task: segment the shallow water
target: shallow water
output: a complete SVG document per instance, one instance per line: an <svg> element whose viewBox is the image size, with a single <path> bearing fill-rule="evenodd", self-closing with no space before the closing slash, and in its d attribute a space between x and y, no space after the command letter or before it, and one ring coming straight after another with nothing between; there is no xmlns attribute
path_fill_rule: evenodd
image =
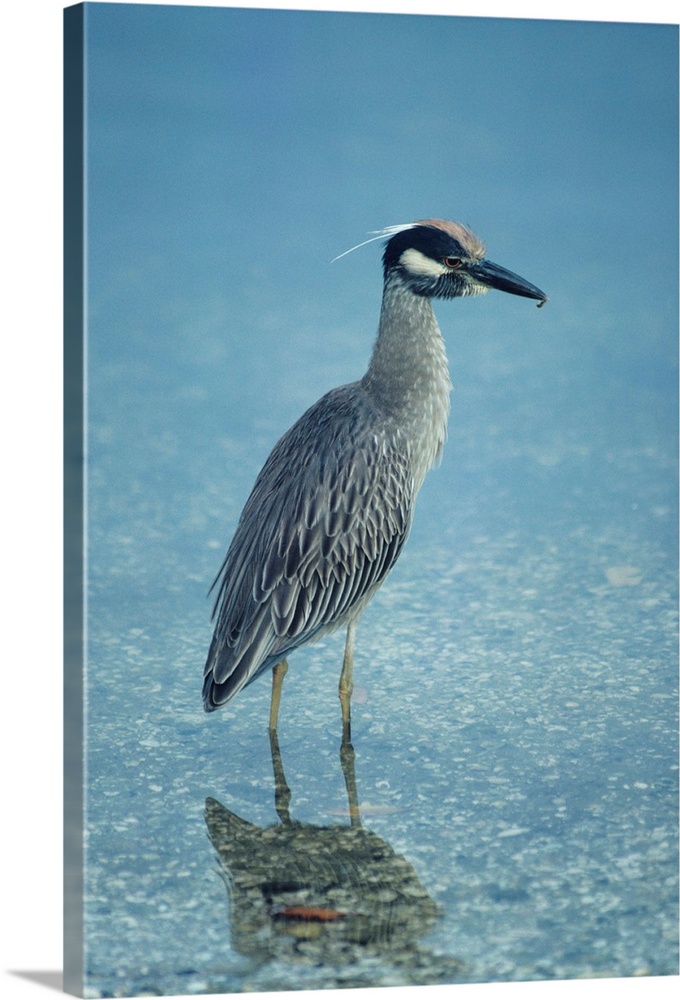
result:
<svg viewBox="0 0 680 1000"><path fill-rule="evenodd" d="M226 711L204 718L198 703L198 681L207 630L203 614L186 610L180 584L110 608L111 592L91 609L99 624L90 668L88 931L94 992L152 988L167 992L262 990L308 987L670 973L675 965L676 779L674 573L672 563L648 540L621 531L592 532L582 525L543 538L507 525L500 533L479 535L455 547L459 529L444 531L442 542L413 544L361 623L352 721L362 825L412 866L437 915L422 931L415 919L412 964L386 946L319 966L312 945L290 934L281 948L240 955L237 911L230 909L203 820L205 798L213 797L239 817L264 829L277 822L266 722L269 686L264 680L249 687ZM294 819L316 827L350 823L339 752L340 726L336 687L343 643L335 638L296 654L286 680L279 734ZM171 557L158 576L169 581L187 571Z"/></svg>
<svg viewBox="0 0 680 1000"><path fill-rule="evenodd" d="M635 26L531 26L526 22L426 21L342 16L327 33L315 17L209 11L95 5L91 12L91 218L89 323L86 983L89 996L677 974L677 311L673 200L672 101L663 98L675 57L672 35ZM378 106L391 112L384 133L375 127L373 103L356 112L357 92L324 84L335 103L332 124L321 113L310 85L320 44L326 69L371 50L371 73L385 70L385 53L405 51L415 23L440 70L454 51L470 72L476 58L503 63L510 39L530 50L541 32L541 59L527 61L517 91L546 103L542 123L513 110L523 140L478 96L476 142L456 118L446 143L466 139L478 176L462 184L448 215L483 215L492 258L546 289L546 309L503 295L437 305L454 381L450 435L441 467L425 480L409 544L358 627L352 731L360 825L350 823L337 688L344 639L340 634L292 655L277 732L291 804L277 800L267 721L270 684L261 678L221 711L206 717L200 703L202 668L211 635L209 588L257 471L277 437L324 390L363 373L377 322L380 291L379 244L328 267L324 262L371 228L410 214L400 191L418 184L433 207L452 201L438 176L419 169L423 148L442 156L444 138L427 148L416 118L430 92L425 83L378 94ZM247 176L265 139L233 101L215 113L216 86L232 95L251 82L246 52L289 72L275 96L289 111L281 130L305 122L308 154L270 127L281 170ZM534 177L523 179L524 148L564 132L575 146L580 180L558 171L547 141ZM592 73L592 104L571 118L578 80L555 89L550 60L558 51ZM644 268L628 269L618 206L625 197L629 223L645 221ZM377 183L366 157L383 165L410 122L413 132L399 164ZM643 122L647 140L621 151L620 135ZM652 148L658 191L637 184ZM629 102L606 103L625 76ZM294 227L303 196L316 208ZM230 47L230 60L217 60L214 37ZM653 115L644 96L658 74ZM266 96L249 89L249 101L263 111ZM241 139L235 168L230 136ZM226 194L215 163L230 176ZM609 106L607 130L596 112Z"/></svg>

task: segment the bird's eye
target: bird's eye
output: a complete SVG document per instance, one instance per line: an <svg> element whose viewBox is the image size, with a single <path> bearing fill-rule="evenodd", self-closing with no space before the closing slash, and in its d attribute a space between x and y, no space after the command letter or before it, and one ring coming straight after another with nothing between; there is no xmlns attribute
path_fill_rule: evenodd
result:
<svg viewBox="0 0 680 1000"><path fill-rule="evenodd" d="M460 268L463 262L461 258L455 257L445 257L444 262L445 266L452 270Z"/></svg>

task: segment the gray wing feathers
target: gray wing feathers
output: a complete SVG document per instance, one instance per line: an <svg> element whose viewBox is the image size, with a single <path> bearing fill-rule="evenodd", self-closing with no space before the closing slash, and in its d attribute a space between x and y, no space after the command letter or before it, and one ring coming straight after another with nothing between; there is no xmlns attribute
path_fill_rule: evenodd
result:
<svg viewBox="0 0 680 1000"><path fill-rule="evenodd" d="M205 670L204 699L207 710L223 704L260 672L323 630L332 630L350 617L352 610L375 590L396 560L408 533L412 514L414 486L407 452L356 384L336 389L317 402L279 441L260 472L217 580L216 627Z"/></svg>

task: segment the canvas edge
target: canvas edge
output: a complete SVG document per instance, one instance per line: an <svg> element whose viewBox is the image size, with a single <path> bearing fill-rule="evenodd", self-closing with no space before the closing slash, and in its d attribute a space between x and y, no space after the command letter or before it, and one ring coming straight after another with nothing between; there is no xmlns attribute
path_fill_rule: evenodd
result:
<svg viewBox="0 0 680 1000"><path fill-rule="evenodd" d="M85 11L82 2L63 11L64 47L64 178L63 205L64 305L63 326L64 450L63 455L64 491L64 609L64 706L64 970L63 991L82 997L84 985L84 943L83 910L84 871L84 683L84 440L84 252L85 248L84 171L84 51Z"/></svg>

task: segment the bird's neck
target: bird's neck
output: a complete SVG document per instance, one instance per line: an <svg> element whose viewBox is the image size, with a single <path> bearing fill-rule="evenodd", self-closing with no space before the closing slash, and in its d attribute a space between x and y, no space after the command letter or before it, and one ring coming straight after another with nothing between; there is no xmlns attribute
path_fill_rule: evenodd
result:
<svg viewBox="0 0 680 1000"><path fill-rule="evenodd" d="M429 299L412 293L396 275L385 282L378 333L368 370L362 381L364 389L379 407L394 420L411 445L414 456L418 456L417 478L421 483L427 469L438 459L445 439L451 386L444 342Z"/></svg>

